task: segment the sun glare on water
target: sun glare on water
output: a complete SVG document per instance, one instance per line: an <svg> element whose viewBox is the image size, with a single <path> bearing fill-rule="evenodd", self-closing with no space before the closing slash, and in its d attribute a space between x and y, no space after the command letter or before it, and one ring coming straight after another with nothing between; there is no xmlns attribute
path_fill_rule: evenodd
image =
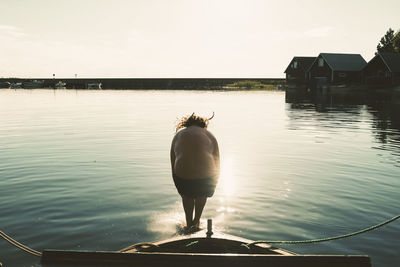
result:
<svg viewBox="0 0 400 267"><path fill-rule="evenodd" d="M221 168L219 180L217 190L222 191L223 196L229 196L233 195L236 189L235 178L234 179L233 168L233 163L232 159L229 158L224 160L221 163Z"/></svg>

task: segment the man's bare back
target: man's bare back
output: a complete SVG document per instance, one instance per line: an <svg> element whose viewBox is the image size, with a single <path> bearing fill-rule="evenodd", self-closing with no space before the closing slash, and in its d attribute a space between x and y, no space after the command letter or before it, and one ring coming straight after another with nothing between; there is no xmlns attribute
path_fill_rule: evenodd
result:
<svg viewBox="0 0 400 267"><path fill-rule="evenodd" d="M171 153L171 157L174 158L172 168L174 174L183 179L199 179L217 177L219 173L219 156L218 145L216 139L207 129L196 126L190 126L178 132L175 136L172 142Z"/></svg>

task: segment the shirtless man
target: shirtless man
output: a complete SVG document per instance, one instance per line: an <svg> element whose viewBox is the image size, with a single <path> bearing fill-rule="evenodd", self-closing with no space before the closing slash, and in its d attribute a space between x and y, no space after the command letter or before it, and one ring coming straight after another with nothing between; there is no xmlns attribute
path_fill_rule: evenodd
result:
<svg viewBox="0 0 400 267"><path fill-rule="evenodd" d="M177 189L182 198L186 219L187 228L194 227L198 229L202 212L206 202L207 198L213 196L218 179L220 170L220 162L218 144L216 139L207 129L208 122L214 115L208 119L197 116L193 114L183 118L178 124L176 128L177 132L172 140L170 156L171 160L172 175ZM195 215L193 219L193 211L195 211Z"/></svg>

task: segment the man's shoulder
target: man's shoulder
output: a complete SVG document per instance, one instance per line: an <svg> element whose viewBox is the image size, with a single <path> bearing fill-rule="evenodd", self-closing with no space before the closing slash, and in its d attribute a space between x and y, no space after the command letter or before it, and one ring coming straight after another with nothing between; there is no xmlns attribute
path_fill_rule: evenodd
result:
<svg viewBox="0 0 400 267"><path fill-rule="evenodd" d="M213 137L214 139L215 137L212 132L207 129L205 129L206 131L204 132L208 133L206 134Z"/></svg>
<svg viewBox="0 0 400 267"><path fill-rule="evenodd" d="M173 140L173 142L174 142L187 138L188 135L190 135L190 132L186 129L188 128L183 128L185 129L180 129L179 131L175 133Z"/></svg>
<svg viewBox="0 0 400 267"><path fill-rule="evenodd" d="M216 143L217 141L216 137L211 133L213 132L211 132L207 130L206 129L206 133L209 138L214 142Z"/></svg>
<svg viewBox="0 0 400 267"><path fill-rule="evenodd" d="M184 135L187 131L187 128L183 128L183 129L178 130L175 134L174 138L176 138L182 135L183 133Z"/></svg>

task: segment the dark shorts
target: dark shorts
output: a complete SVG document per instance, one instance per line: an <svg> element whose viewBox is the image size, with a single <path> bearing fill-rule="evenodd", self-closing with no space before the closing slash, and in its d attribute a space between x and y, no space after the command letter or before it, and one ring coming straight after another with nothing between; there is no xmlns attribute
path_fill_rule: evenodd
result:
<svg viewBox="0 0 400 267"><path fill-rule="evenodd" d="M215 188L217 184L217 179L215 178L192 179L184 179L179 177L175 175L173 175L173 179L176 187L180 195L186 196L189 197L212 197L215 191Z"/></svg>

